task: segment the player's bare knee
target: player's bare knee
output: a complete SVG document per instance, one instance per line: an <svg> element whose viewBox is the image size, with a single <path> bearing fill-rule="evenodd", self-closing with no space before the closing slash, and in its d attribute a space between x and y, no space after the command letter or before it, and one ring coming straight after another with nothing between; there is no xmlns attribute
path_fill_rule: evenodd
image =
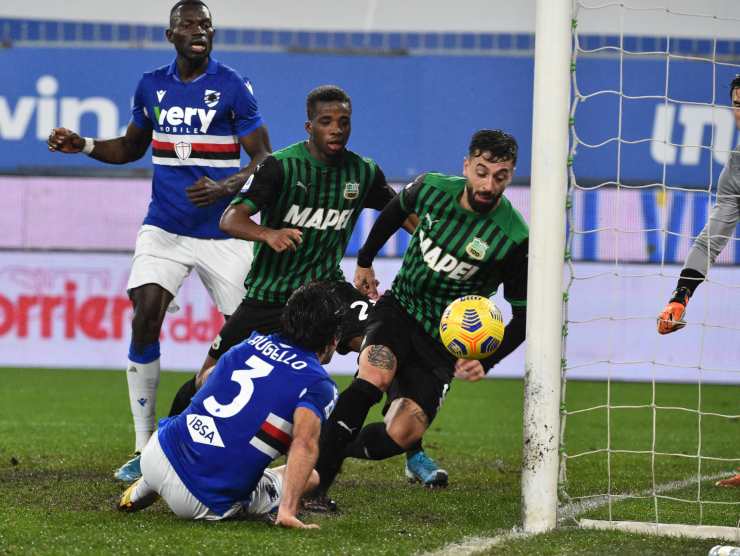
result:
<svg viewBox="0 0 740 556"><path fill-rule="evenodd" d="M391 350L387 346L379 345L370 345L363 350L360 356L360 360L358 377L371 383L384 392L388 389L394 377L397 366L397 359Z"/></svg>
<svg viewBox="0 0 740 556"><path fill-rule="evenodd" d="M397 444L405 449L408 449L421 439L429 426L429 421L428 417L422 408L415 401L405 398L396 399L397 407L392 418L386 422L386 429L389 435Z"/></svg>
<svg viewBox="0 0 740 556"><path fill-rule="evenodd" d="M132 338L135 343L144 345L158 341L163 320L168 306L173 297L168 291L155 284L147 284L134 289L129 292L134 308L132 320Z"/></svg>

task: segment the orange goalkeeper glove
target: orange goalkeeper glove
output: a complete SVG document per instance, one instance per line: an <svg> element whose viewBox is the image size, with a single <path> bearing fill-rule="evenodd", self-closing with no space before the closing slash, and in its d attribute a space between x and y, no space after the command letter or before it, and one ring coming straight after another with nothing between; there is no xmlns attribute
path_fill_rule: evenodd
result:
<svg viewBox="0 0 740 556"><path fill-rule="evenodd" d="M673 293L672 297L657 318L657 327L658 333L662 335L674 332L683 328L686 324L684 318L686 309L690 296L689 288L684 287L679 287Z"/></svg>

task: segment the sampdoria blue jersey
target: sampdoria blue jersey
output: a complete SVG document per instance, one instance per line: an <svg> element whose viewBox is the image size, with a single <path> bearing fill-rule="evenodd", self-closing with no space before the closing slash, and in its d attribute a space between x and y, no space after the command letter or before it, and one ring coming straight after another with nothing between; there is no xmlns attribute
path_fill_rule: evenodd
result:
<svg viewBox="0 0 740 556"><path fill-rule="evenodd" d="M297 407L304 407L314 412L323 422L333 410L337 396L337 387L320 364L315 354L285 344L278 335L263 336L255 332L245 341L229 350L219 361L203 387L196 393L187 409L180 415L160 421L159 442L173 468L191 493L211 510L222 515L237 502L246 501L270 462L288 450L292 437L293 415Z"/></svg>
<svg viewBox="0 0 740 556"><path fill-rule="evenodd" d="M143 129L152 130L152 159L154 167L151 200L144 223L153 225L175 234L201 238L224 238L229 237L218 229L218 221L231 199L225 198L205 208L198 208L188 200L185 190L201 177L206 176L218 181L240 170L240 145L238 138L249 134L263 124L250 83L233 70L211 58L206 72L193 81L186 83L179 80L175 62L144 74L136 89L132 114L133 123Z"/></svg>

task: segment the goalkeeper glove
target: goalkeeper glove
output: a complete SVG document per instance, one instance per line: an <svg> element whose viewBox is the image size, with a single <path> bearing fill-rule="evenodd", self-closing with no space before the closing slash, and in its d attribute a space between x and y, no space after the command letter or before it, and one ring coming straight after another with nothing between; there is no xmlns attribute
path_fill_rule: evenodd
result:
<svg viewBox="0 0 740 556"><path fill-rule="evenodd" d="M672 296L668 303L660 314L657 319L657 325L658 333L663 335L674 332L683 328L686 324L684 318L686 309L690 296L690 292L688 288L684 287L679 287L674 291Z"/></svg>

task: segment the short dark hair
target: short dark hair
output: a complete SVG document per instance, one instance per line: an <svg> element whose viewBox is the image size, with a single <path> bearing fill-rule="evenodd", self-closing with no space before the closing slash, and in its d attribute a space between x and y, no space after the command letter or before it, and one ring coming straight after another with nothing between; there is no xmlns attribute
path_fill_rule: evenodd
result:
<svg viewBox="0 0 740 556"><path fill-rule="evenodd" d="M733 93L736 88L740 88L740 74L736 74L732 81L731 80L730 89L730 98L732 102L732 97Z"/></svg>
<svg viewBox="0 0 740 556"><path fill-rule="evenodd" d="M499 162L511 160L514 165L516 165L518 152L518 146L517 142L513 136L501 130L496 130L485 129L474 132L469 145L468 153L470 157L479 156L485 152L490 152L492 161Z"/></svg>
<svg viewBox="0 0 740 556"><path fill-rule="evenodd" d="M346 311L345 305L335 293L334 285L329 282L316 281L299 287L290 297L281 316L282 336L290 343L305 350L319 353L325 350L341 333L340 326Z"/></svg>
<svg viewBox="0 0 740 556"><path fill-rule="evenodd" d="M316 104L319 102L338 102L347 103L351 109L351 99L345 91L336 85L322 85L310 91L306 100L307 119L312 120L316 113Z"/></svg>
<svg viewBox="0 0 740 556"><path fill-rule="evenodd" d="M209 14L211 13L210 8L201 0L180 0L170 9L170 28L173 24L173 18L176 11L180 8L187 5L197 6L201 6L208 10Z"/></svg>

